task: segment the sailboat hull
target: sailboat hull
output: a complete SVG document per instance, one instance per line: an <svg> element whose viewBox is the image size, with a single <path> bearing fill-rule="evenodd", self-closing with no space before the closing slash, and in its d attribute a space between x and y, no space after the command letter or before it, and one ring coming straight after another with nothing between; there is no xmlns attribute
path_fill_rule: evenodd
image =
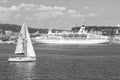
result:
<svg viewBox="0 0 120 80"><path fill-rule="evenodd" d="M13 58L9 58L8 61L9 62L31 62L36 61L36 58L34 57L17 57Z"/></svg>

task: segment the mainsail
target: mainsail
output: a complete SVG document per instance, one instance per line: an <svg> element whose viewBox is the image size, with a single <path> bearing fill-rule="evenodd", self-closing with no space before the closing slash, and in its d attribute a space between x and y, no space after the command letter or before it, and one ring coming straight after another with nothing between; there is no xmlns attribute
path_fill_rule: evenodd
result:
<svg viewBox="0 0 120 80"><path fill-rule="evenodd" d="M36 57L35 52L33 48L32 44L28 30L27 25L26 27L25 22L22 26L22 28L19 34L19 36L16 48L15 53L16 54L24 53L26 57Z"/></svg>
<svg viewBox="0 0 120 80"><path fill-rule="evenodd" d="M23 41L25 38L25 22L22 26L21 30L19 34L17 45L15 50L15 54L24 53L24 49L23 46L24 48Z"/></svg>

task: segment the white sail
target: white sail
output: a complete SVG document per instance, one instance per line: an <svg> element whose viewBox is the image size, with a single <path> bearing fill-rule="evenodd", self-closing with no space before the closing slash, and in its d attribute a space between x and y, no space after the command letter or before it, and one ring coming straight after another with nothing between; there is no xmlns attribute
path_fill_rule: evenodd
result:
<svg viewBox="0 0 120 80"><path fill-rule="evenodd" d="M26 45L27 51L25 52L27 52L26 56L29 57L36 57L34 49L32 44L28 30L27 26L25 26L26 28L26 34L25 32L26 36L26 40L27 44Z"/></svg>
<svg viewBox="0 0 120 80"><path fill-rule="evenodd" d="M25 56L28 57L36 57L34 49L32 45L32 44L28 30L27 25L26 27L25 22L22 26L21 31L20 31L18 40L15 52L15 54L18 54L25 53Z"/></svg>
<svg viewBox="0 0 120 80"><path fill-rule="evenodd" d="M25 39L25 34L24 36L25 32L25 22L22 26L21 30L19 34L17 45L15 50L15 54L24 53L24 52L23 45L24 47L23 43L23 39Z"/></svg>
<svg viewBox="0 0 120 80"><path fill-rule="evenodd" d="M13 61L22 62L26 61L24 62L28 61L26 62L32 61L36 61L36 57L32 44L28 30L27 26L24 24L26 23L24 23L21 29L18 40L15 52L15 54L24 53L24 56L20 57L18 57L12 58L12 57L8 59L8 61L12 61L15 62Z"/></svg>

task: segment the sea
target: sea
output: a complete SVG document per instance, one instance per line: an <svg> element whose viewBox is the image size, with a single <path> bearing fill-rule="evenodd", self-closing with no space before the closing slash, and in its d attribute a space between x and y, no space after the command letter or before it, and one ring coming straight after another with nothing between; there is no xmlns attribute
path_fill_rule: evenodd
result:
<svg viewBox="0 0 120 80"><path fill-rule="evenodd" d="M16 45L14 44L0 44L0 80L120 80L120 44L105 44L87 45L66 45L58 44L60 45L54 44L35 44L33 45L37 56L37 61L35 62L7 62L8 58L15 55L14 54L14 53Z"/></svg>

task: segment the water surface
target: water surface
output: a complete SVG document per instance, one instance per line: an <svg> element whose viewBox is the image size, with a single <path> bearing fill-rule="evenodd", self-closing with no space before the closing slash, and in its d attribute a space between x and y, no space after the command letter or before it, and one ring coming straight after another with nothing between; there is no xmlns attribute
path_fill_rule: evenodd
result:
<svg viewBox="0 0 120 80"><path fill-rule="evenodd" d="M14 56L15 45L11 44L12 45L4 44L0 44L0 80L120 80L120 45L111 45L107 44L93 45L57 45L39 44L35 44L34 46L37 57L37 61L35 62L13 62L8 63L7 60L10 56Z"/></svg>

